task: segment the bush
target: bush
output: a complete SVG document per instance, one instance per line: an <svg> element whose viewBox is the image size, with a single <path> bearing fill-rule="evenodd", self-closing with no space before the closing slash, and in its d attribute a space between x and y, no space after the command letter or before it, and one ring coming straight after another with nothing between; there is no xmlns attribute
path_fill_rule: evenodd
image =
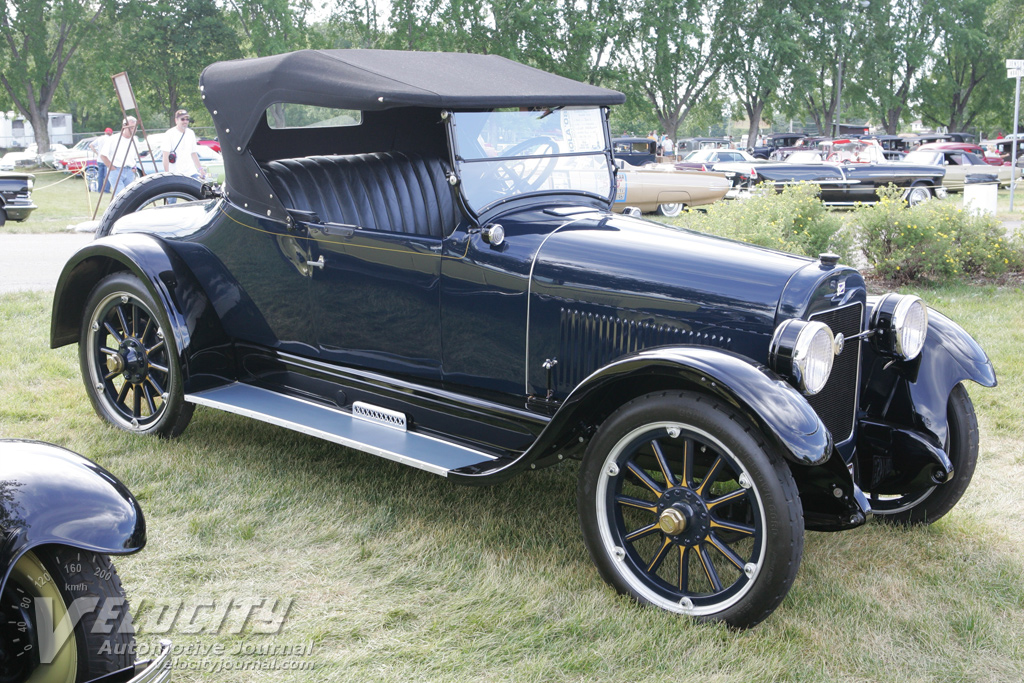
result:
<svg viewBox="0 0 1024 683"><path fill-rule="evenodd" d="M780 193L770 186L756 189L750 199L737 201L720 201L708 207L706 213L689 210L674 223L692 229L762 246L816 258L823 252L837 253L843 262L848 262L853 238L840 217L827 209L818 198L821 189L816 185L802 183L788 186Z"/></svg>
<svg viewBox="0 0 1024 683"><path fill-rule="evenodd" d="M1024 250L1018 238L1009 238L999 220L987 215L973 215L958 207L955 200L930 201L911 208L903 199L903 189L890 185L879 191L880 201L873 205L859 205L852 216L863 254L878 276L898 284L921 280L936 282L959 279L968 276L996 276L1011 270L1020 270L1024 262Z"/></svg>

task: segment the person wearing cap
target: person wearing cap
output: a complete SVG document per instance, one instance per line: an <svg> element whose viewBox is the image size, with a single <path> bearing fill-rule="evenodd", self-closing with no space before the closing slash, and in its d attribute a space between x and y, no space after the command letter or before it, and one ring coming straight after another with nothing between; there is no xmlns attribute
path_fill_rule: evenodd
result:
<svg viewBox="0 0 1024 683"><path fill-rule="evenodd" d="M134 136L137 124L137 119L131 115L122 121L121 134L108 136L102 149L100 158L107 169L107 176L110 181L111 192L116 196L135 179L134 167L138 162L138 156Z"/></svg>
<svg viewBox="0 0 1024 683"><path fill-rule="evenodd" d="M196 137L194 131L189 128L190 116L186 110L180 109L175 112L175 126L167 131L163 139L163 170L201 179L205 173L199 158Z"/></svg>

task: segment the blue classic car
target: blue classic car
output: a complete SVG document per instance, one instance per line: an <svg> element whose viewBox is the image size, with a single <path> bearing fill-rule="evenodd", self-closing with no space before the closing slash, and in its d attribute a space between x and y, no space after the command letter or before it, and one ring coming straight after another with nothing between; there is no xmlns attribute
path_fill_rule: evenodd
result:
<svg viewBox="0 0 1024 683"><path fill-rule="evenodd" d="M213 64L201 76L201 90L223 146L227 174L222 196L123 215L69 261L55 290L51 346L78 343L85 387L98 415L123 430L167 436L181 434L197 406L216 408L293 429L472 485L492 484L572 459L579 460L578 507L583 539L602 577L618 591L668 611L748 628L766 618L782 601L798 573L805 530L839 530L862 526L872 513L896 523L931 522L952 509L970 481L978 453L978 428L964 379L992 387L997 380L986 355L963 329L913 296L868 297L862 276L827 253L810 260L612 213L616 182L607 115L623 94L578 83L494 56L361 50L324 50ZM159 173L125 191L144 197L164 190Z"/></svg>

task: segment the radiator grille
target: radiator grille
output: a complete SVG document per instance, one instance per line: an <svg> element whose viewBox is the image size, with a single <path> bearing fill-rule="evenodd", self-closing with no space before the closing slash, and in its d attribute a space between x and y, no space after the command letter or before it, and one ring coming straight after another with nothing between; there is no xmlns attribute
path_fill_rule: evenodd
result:
<svg viewBox="0 0 1024 683"><path fill-rule="evenodd" d="M856 412L859 381L860 349L860 339L846 342L844 351L835 359L832 371L823 390L814 396L808 398L808 402L817 413L831 433L835 442L839 444L852 436ZM811 316L811 320L826 323L834 334L840 332L847 338L861 333L863 313L863 304L856 304L834 309Z"/></svg>
<svg viewBox="0 0 1024 683"><path fill-rule="evenodd" d="M619 357L655 346L678 344L695 344L726 349L731 348L732 338L728 331L709 327L698 330L647 321L640 322L621 319L613 316L582 312L574 309L562 308L560 318L560 334L559 363L556 367L556 385L563 390L570 390L593 372Z"/></svg>

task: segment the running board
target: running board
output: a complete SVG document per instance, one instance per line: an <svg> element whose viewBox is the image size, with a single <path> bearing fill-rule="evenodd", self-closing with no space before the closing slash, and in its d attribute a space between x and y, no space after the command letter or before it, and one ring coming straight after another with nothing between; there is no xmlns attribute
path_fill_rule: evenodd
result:
<svg viewBox="0 0 1024 683"><path fill-rule="evenodd" d="M185 401L241 415L286 428L444 476L452 470L493 461L495 457L473 449L457 445L380 422L354 416L349 413L246 384L236 382L225 386L185 395Z"/></svg>

